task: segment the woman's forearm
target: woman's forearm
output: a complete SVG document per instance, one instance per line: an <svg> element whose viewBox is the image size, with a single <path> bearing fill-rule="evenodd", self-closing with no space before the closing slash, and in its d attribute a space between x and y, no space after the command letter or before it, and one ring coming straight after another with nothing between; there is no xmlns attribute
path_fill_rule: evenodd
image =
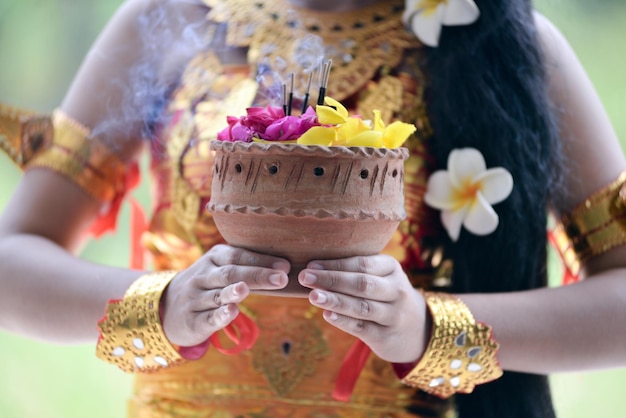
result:
<svg viewBox="0 0 626 418"><path fill-rule="evenodd" d="M498 358L503 369L542 374L555 372L576 371L622 366L626 365L626 282L624 278L626 270L615 269L598 274L582 282L562 287L510 293L459 295L471 309L477 321L484 322L492 326L495 339L500 343Z"/></svg>
<svg viewBox="0 0 626 418"><path fill-rule="evenodd" d="M107 300L123 297L125 291L134 280L142 274L138 271L104 266L78 259L53 242L39 236L23 234L13 234L0 237L0 321L0 328L32 338L57 343L95 342L98 335L97 322L103 315Z"/></svg>

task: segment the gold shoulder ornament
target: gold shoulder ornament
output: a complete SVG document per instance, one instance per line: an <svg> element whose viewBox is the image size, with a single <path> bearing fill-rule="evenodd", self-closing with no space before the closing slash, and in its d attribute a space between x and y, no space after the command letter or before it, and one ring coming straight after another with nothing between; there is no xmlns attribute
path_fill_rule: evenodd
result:
<svg viewBox="0 0 626 418"><path fill-rule="evenodd" d="M21 109L2 104L0 104L0 150L6 153L13 162L23 169L26 164L40 151L48 147L52 141L53 129L51 118L47 115L40 115L28 110Z"/></svg>
<svg viewBox="0 0 626 418"><path fill-rule="evenodd" d="M606 252L618 246L626 244L626 170L614 181L590 196L568 213L562 216L561 223L557 228L565 233L569 240L564 239L561 233L561 239L557 242L559 251L565 256L564 260L567 266L577 273L585 262L591 258Z"/></svg>

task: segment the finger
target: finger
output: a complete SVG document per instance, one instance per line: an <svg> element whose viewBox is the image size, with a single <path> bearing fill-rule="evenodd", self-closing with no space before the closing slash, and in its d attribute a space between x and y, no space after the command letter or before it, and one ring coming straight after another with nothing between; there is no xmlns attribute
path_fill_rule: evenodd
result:
<svg viewBox="0 0 626 418"><path fill-rule="evenodd" d="M394 324L397 316L393 311L393 306L387 303L370 300L329 292L315 290L309 293L309 300L313 305L335 313L339 315L373 323L382 326L390 326Z"/></svg>
<svg viewBox="0 0 626 418"><path fill-rule="evenodd" d="M231 304L237 304L243 301L249 294L249 289L248 285L244 282L238 282L223 289L220 293L220 301L222 305Z"/></svg>
<svg viewBox="0 0 626 418"><path fill-rule="evenodd" d="M240 248L224 245L215 245L208 254L211 262L217 266L235 265L244 266L251 266L262 267L282 271L288 274L290 270L290 264L286 259L269 255L258 253Z"/></svg>
<svg viewBox="0 0 626 418"><path fill-rule="evenodd" d="M398 265L396 260L389 256L385 255L374 255L372 256L358 256L340 259L328 260L318 260L310 262L307 268L314 269L363 273L383 277L390 275L394 272Z"/></svg>
<svg viewBox="0 0 626 418"><path fill-rule="evenodd" d="M306 269L299 272L298 279L303 286L315 289L323 289L352 296L384 302L391 302L395 300L399 297L399 287L392 279L361 273L346 272L330 270L314 270Z"/></svg>
<svg viewBox="0 0 626 418"><path fill-rule="evenodd" d="M217 308L227 304L237 304L244 300L249 294L249 289L246 283L242 282L238 282L221 289L220 288L203 291L200 295L197 302L192 308L194 312L199 312Z"/></svg>
<svg viewBox="0 0 626 418"><path fill-rule="evenodd" d="M207 290L225 288L239 282L245 283L250 290L273 290L280 289L286 286L288 282L288 276L284 271L266 268L232 265L228 265L218 268L214 267L211 271L202 281L202 287Z"/></svg>
<svg viewBox="0 0 626 418"><path fill-rule="evenodd" d="M168 338L173 342L179 345L189 347L202 343L213 334L222 329L232 322L237 316L239 312L237 305L233 304L229 304L218 307L220 308L196 312L189 312L184 320L184 327L178 326L173 334L168 334ZM184 333L180 332L182 328L186 329Z"/></svg>
<svg viewBox="0 0 626 418"><path fill-rule="evenodd" d="M383 333L381 326L365 320L342 315L332 311L324 311L323 316L326 321L337 328L364 341L377 341Z"/></svg>
<svg viewBox="0 0 626 418"><path fill-rule="evenodd" d="M215 309L209 310L196 314L194 320L194 331L201 335L205 336L203 342L209 336L229 325L237 316L239 314L239 310L236 304L227 304Z"/></svg>

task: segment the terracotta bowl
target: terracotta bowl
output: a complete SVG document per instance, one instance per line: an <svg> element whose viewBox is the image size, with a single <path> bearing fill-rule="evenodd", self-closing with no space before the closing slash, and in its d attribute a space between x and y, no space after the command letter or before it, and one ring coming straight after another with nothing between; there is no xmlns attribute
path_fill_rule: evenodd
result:
<svg viewBox="0 0 626 418"><path fill-rule="evenodd" d="M394 149L363 147L330 147L289 144L271 144L215 141L210 144L215 156L211 198L207 208L212 212L218 230L230 245L287 258L291 262L290 283L285 293L306 293L297 282L297 275L309 261L316 259L332 259L379 253L390 240L399 223L405 217L403 184L404 176L403 162L409 152L404 148Z"/></svg>

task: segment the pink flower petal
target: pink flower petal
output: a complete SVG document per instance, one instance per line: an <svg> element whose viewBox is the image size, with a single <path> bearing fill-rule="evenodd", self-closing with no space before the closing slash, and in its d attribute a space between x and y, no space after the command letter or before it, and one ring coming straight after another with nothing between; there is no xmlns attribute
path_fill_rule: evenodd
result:
<svg viewBox="0 0 626 418"><path fill-rule="evenodd" d="M237 124L231 128L231 139L239 141L251 142L254 132L248 127L244 126L240 124Z"/></svg>
<svg viewBox="0 0 626 418"><path fill-rule="evenodd" d="M270 125L285 117L284 110L280 107L268 106L266 107L252 107L247 109L247 115L242 119L241 123L246 126L250 127L253 131L259 134L263 134Z"/></svg>

